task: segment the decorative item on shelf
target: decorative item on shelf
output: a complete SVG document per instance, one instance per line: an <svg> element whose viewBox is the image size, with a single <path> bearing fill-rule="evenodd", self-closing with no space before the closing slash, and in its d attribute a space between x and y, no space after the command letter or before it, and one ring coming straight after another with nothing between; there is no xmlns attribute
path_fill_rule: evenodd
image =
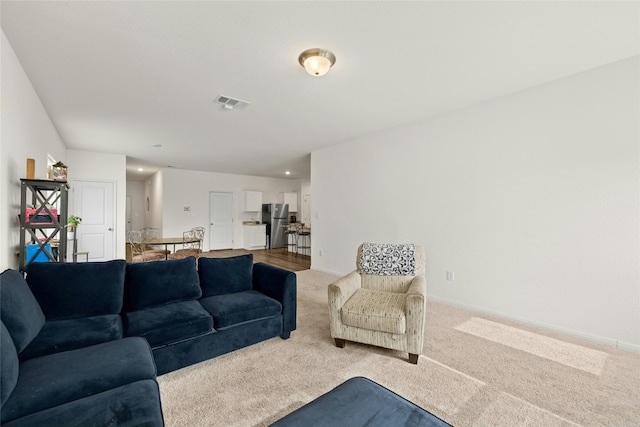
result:
<svg viewBox="0 0 640 427"><path fill-rule="evenodd" d="M67 222L67 229L68 227L67 235L67 239L72 241L75 237L75 230L79 225L82 221L82 218L77 216L72 215L68 217Z"/></svg>
<svg viewBox="0 0 640 427"><path fill-rule="evenodd" d="M35 177L35 160L31 158L27 158L26 163L26 178L29 179L34 179Z"/></svg>
<svg viewBox="0 0 640 427"><path fill-rule="evenodd" d="M67 181L67 166L61 162L57 162L49 167L48 174L49 179L60 181Z"/></svg>
<svg viewBox="0 0 640 427"><path fill-rule="evenodd" d="M59 220L58 210L52 206L47 204L39 209L34 207L25 209L25 221L31 225L40 225L53 224Z"/></svg>

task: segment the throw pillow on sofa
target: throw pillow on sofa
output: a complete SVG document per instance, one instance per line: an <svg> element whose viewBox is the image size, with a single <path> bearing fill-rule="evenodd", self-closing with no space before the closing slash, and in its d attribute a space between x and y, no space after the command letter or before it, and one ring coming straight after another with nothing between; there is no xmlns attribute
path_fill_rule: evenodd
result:
<svg viewBox="0 0 640 427"><path fill-rule="evenodd" d="M202 295L194 256L179 260L170 260L159 262L148 262L128 264L126 268L126 278L127 300L128 304L127 311L135 311L181 301L196 300Z"/></svg>
<svg viewBox="0 0 640 427"><path fill-rule="evenodd" d="M3 322L0 321L0 405L3 405L13 391L18 381L19 365L16 348L8 330Z"/></svg>
<svg viewBox="0 0 640 427"><path fill-rule="evenodd" d="M27 268L27 282L32 290L46 317L47 321L84 318L94 316L120 314L122 307L124 289L123 285L126 263L123 259L104 262L80 263L31 263Z"/></svg>
<svg viewBox="0 0 640 427"><path fill-rule="evenodd" d="M45 316L42 311L27 283L20 272L13 270L6 270L0 276L0 317L13 338L13 342L19 354L39 333L45 323Z"/></svg>
<svg viewBox="0 0 640 427"><path fill-rule="evenodd" d="M198 272L202 289L202 296L205 297L228 294L238 292L248 291L252 289L253 254L244 255L226 258L210 258L200 257L198 260Z"/></svg>

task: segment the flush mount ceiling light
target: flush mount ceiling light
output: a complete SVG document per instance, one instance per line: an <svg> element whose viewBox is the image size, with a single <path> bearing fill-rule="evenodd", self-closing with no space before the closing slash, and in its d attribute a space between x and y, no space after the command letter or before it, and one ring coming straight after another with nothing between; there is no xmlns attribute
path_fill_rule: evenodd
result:
<svg viewBox="0 0 640 427"><path fill-rule="evenodd" d="M328 50L316 48L306 50L300 54L298 59L300 63L310 75L317 76L321 76L327 73L334 64L336 60L336 58L334 54Z"/></svg>

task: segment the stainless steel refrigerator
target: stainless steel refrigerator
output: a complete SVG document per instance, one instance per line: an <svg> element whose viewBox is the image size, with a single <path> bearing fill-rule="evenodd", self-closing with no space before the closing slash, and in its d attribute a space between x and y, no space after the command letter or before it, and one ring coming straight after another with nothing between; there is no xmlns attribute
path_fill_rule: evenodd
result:
<svg viewBox="0 0 640 427"><path fill-rule="evenodd" d="M282 248L287 244L285 232L285 227L288 226L288 204L279 204L274 203L270 204L262 204L262 221L266 226L266 230L269 248Z"/></svg>

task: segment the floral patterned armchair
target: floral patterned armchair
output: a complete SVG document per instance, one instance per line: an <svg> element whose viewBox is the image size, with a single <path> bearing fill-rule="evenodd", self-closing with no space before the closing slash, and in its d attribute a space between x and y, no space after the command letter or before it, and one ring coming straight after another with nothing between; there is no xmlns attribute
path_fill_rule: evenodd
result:
<svg viewBox="0 0 640 427"><path fill-rule="evenodd" d="M422 351L425 321L426 299L425 253L422 247L411 244L388 244L364 243L358 248L357 261L357 270L340 279L329 286L328 291L331 335L338 347L344 347L346 340L407 352L411 363L417 364L419 355Z"/></svg>

